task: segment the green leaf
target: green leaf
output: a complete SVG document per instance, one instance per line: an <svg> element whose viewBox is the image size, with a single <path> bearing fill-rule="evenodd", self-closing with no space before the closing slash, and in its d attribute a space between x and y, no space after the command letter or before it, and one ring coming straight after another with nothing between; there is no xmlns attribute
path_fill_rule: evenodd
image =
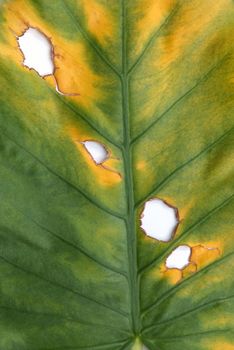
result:
<svg viewBox="0 0 234 350"><path fill-rule="evenodd" d="M234 86L233 36L234 32L234 3L230 0L68 0L6 0L0 2L0 121L1 125L0 148L1 205L0 210L0 349L5 350L106 350L121 350L140 349L144 345L150 350L234 350L234 304L232 212L233 208L233 179L231 150L233 146ZM56 68L53 75L42 78L23 64L24 59L16 41L29 27L36 28L47 37L53 48L52 57ZM173 237L168 243L147 236L141 228L141 217L146 200L159 198L178 211L179 224ZM166 258L180 245L187 245L192 249L189 264L181 270L174 268L166 268ZM108 159L97 165L82 143L87 140L101 143L108 153ZM55 81L63 95L56 92Z"/></svg>

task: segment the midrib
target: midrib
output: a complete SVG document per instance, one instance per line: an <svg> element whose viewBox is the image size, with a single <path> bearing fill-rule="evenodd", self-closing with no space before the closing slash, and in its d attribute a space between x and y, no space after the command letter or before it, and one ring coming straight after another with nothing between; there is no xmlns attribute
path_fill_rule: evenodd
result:
<svg viewBox="0 0 234 350"><path fill-rule="evenodd" d="M125 178L125 186L127 205L126 227L127 235L127 243L129 267L129 277L130 299L132 329L133 333L136 337L139 336L141 327L140 322L139 290L137 262L137 242L135 222L134 195L133 185L132 162L131 135L130 129L129 106L129 89L128 80L127 49L126 26L126 11L125 0L122 0L122 71L121 75L122 97L123 122L124 134L124 141L123 154Z"/></svg>

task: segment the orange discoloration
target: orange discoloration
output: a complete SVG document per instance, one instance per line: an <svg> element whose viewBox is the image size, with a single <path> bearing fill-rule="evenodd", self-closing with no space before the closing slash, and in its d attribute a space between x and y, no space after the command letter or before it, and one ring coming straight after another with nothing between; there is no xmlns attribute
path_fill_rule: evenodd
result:
<svg viewBox="0 0 234 350"><path fill-rule="evenodd" d="M136 165L136 169L139 170L145 170L147 164L146 161L142 160L140 162L139 160L137 164Z"/></svg>
<svg viewBox="0 0 234 350"><path fill-rule="evenodd" d="M202 241L198 238L200 237L192 237L190 243L191 246L195 247L199 246L203 246L205 248L214 249L219 249L220 252L223 252L225 246L225 242L220 241L216 240L208 240L204 242L200 243Z"/></svg>
<svg viewBox="0 0 234 350"><path fill-rule="evenodd" d="M176 1L174 0L158 0L160 1L152 0L140 0L134 7L134 15L140 19L136 22L135 29L137 33L137 41L134 52L139 54L140 52L146 44L146 43L151 37L155 31L159 29L162 24L170 13L175 5Z"/></svg>
<svg viewBox="0 0 234 350"><path fill-rule="evenodd" d="M110 154L108 159L105 162L105 166L108 170L109 169L113 171L117 171L115 170L118 166L119 164L119 159L115 158L112 157L111 154Z"/></svg>
<svg viewBox="0 0 234 350"><path fill-rule="evenodd" d="M81 0L79 5L83 7L85 16L87 23L87 28L97 40L100 44L105 45L114 35L114 19L112 15L111 11L109 11L108 6L104 6L100 4L97 0Z"/></svg>
<svg viewBox="0 0 234 350"><path fill-rule="evenodd" d="M51 26L38 16L33 8L27 0L14 0L4 7L4 16L6 20L4 27L7 43L0 44L0 49L6 57L16 62L17 64L22 66L23 57L18 47L16 37L21 35L27 28L31 27L36 28L42 32L46 37L50 39L54 50L54 64L56 69L54 75L59 87L60 91L70 94L75 94L69 97L86 108L92 108L97 100L101 98L101 92L97 87L101 82L101 78L92 70L87 60L87 54L85 44L81 41L69 41L58 35ZM54 86L56 81L50 77L45 78L48 83ZM74 70L76 73L74 76Z"/></svg>
<svg viewBox="0 0 234 350"><path fill-rule="evenodd" d="M218 258L221 253L219 249L220 248L212 248L206 247L202 245L199 245L192 248L192 252L190 260L192 264L193 263L196 264L197 268L198 269L199 269L209 264Z"/></svg>
<svg viewBox="0 0 234 350"><path fill-rule="evenodd" d="M190 265L188 265L182 269L174 268L169 268L165 267L165 263L161 270L164 276L165 277L167 278L170 284L176 284L180 282L183 278L185 278L194 273L197 271L197 268L195 264L191 263L188 264Z"/></svg>
<svg viewBox="0 0 234 350"><path fill-rule="evenodd" d="M154 48L158 52L162 52L159 58L155 64L159 69L164 69L179 58L181 59L181 55L187 50L202 33L206 32L206 28L210 25L212 21L217 20L217 16L219 15L223 8L226 9L227 8L225 0L219 0L214 3L212 0L207 0L209 1L199 2L199 6L194 5L194 2L186 2L186 6L181 6L180 11L178 16L173 19L173 31L168 32L168 34L161 37L158 41L158 45ZM212 8L212 11L209 9Z"/></svg>
<svg viewBox="0 0 234 350"><path fill-rule="evenodd" d="M208 322L216 327L218 326L224 328L230 326L231 324L234 325L233 313L230 312L228 315L227 313L224 315L219 315L219 317L212 319Z"/></svg>
<svg viewBox="0 0 234 350"><path fill-rule="evenodd" d="M38 17L33 9L30 4L26 1L20 0L8 2L3 7L5 22L3 26L3 30L5 31L5 36L7 44L5 42L5 50L3 51L3 55L8 57L21 64L22 62L22 55L19 49L17 44L16 37L21 35L31 26L35 28L40 28L47 37L50 37L50 31L49 26Z"/></svg>
<svg viewBox="0 0 234 350"><path fill-rule="evenodd" d="M101 78L97 74L93 72L87 61L87 56L86 49L83 43L79 42L66 42L60 38L58 38L55 48L57 55L55 58L55 65L59 68L55 72L55 77L59 83L59 87L61 91L70 91L75 93L79 93L80 96L76 97L72 97L76 100L76 102L87 108L88 107L92 108L96 101L101 98L101 91L98 91L97 86L100 82L101 85ZM74 75L74 71L77 73Z"/></svg>
<svg viewBox="0 0 234 350"><path fill-rule="evenodd" d="M93 160L92 158L83 146L83 145L78 142L76 145L83 156L94 178L99 184L105 187L116 185L120 183L122 179L121 175L113 169L106 165L106 161L101 164L96 164Z"/></svg>
<svg viewBox="0 0 234 350"><path fill-rule="evenodd" d="M214 343L210 341L208 342L207 343L206 349L209 350L234 350L234 343L232 344L228 342L224 341L226 340L224 339L220 341L217 341Z"/></svg>
<svg viewBox="0 0 234 350"><path fill-rule="evenodd" d="M182 274L182 278L184 278L188 277L193 274L197 271L197 267L196 264L192 263L189 264L189 265L184 268Z"/></svg>
<svg viewBox="0 0 234 350"><path fill-rule="evenodd" d="M182 271L178 269L165 269L163 273L164 275L168 280L170 284L177 284L182 278Z"/></svg>
<svg viewBox="0 0 234 350"><path fill-rule="evenodd" d="M114 158L108 149L108 159L101 164L96 164L89 153L85 148L82 143L87 140L94 140L87 132L81 128L77 128L74 126L70 126L66 128L66 131L74 144L75 144L79 151L82 155L94 178L98 183L105 187L108 186L118 185L122 181L122 177L120 173L116 170L116 166L119 159Z"/></svg>
<svg viewBox="0 0 234 350"><path fill-rule="evenodd" d="M90 133L88 132L83 128L79 125L77 127L72 125L69 125L65 127L65 134L68 134L72 141L72 142L77 143L77 142L81 144L84 140L92 139L90 137Z"/></svg>
<svg viewBox="0 0 234 350"><path fill-rule="evenodd" d="M191 254L189 260L189 264L182 269L172 268L168 268L165 262L162 269L162 271L165 277L169 279L171 283L175 284L179 282L184 278L186 278L195 273L200 269L207 265L208 265L218 258L221 253L220 249L215 247L216 248L206 247L202 245L196 245L198 246L191 247Z"/></svg>

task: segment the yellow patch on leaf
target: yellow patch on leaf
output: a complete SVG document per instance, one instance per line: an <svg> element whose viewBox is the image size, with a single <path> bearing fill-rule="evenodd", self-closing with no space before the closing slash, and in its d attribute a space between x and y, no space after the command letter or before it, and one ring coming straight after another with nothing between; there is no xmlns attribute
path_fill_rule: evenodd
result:
<svg viewBox="0 0 234 350"><path fill-rule="evenodd" d="M72 141L72 142L77 143L77 142L80 143L88 139L91 139L90 134L90 133L79 125L80 126L67 125L64 130L65 134L68 134Z"/></svg>
<svg viewBox="0 0 234 350"><path fill-rule="evenodd" d="M139 160L137 164L136 165L136 169L139 170L145 170L147 162L146 164L146 161L142 160L140 162Z"/></svg>
<svg viewBox="0 0 234 350"><path fill-rule="evenodd" d="M139 54L146 44L146 43L151 37L156 30L158 30L161 25L166 19L169 14L172 10L175 5L176 1L174 0L161 0L157 1L153 0L140 0L134 7L135 16L139 16L139 20L136 23L136 27L135 29L138 34L137 37L137 43L135 47L135 54Z"/></svg>
<svg viewBox="0 0 234 350"><path fill-rule="evenodd" d="M154 51L161 52L161 54L155 64L158 69L164 69L172 63L181 58L183 53L189 46L193 44L197 37L202 34L211 23L219 15L223 8L227 10L226 0L219 0L215 2L211 0L200 2L198 7L193 1L189 2L186 2L186 6L181 6L179 14L173 21L173 32L169 32L167 35L163 36L158 40L158 44ZM209 11L211 7L213 11Z"/></svg>
<svg viewBox="0 0 234 350"><path fill-rule="evenodd" d="M191 263L188 265L183 269L172 268L168 268L164 266L163 274L166 279L167 279L169 283L173 285L178 283L184 278L188 277L192 274L194 274L197 270L196 265Z"/></svg>
<svg viewBox="0 0 234 350"><path fill-rule="evenodd" d="M96 164L90 155L87 151L82 144L77 143L77 146L85 159L88 167L92 174L94 179L101 185L105 187L116 185L120 183L122 179L120 173L116 172L113 168L108 166L109 163L106 161L101 164Z"/></svg>
<svg viewBox="0 0 234 350"><path fill-rule="evenodd" d="M66 127L66 131L74 144L75 144L79 151L83 156L89 168L90 172L90 176L93 175L94 180L104 187L109 186L118 185L122 181L122 177L120 173L116 169L118 164L118 159L112 157L112 153L108 151L109 156L107 160L100 164L96 164L89 153L85 148L82 142L93 139L93 137L90 137L90 134L81 128L77 128L73 126Z"/></svg>
<svg viewBox="0 0 234 350"><path fill-rule="evenodd" d="M108 10L108 6L104 6L100 4L97 0L80 0L79 5L83 7L85 16L87 23L87 28L92 34L100 44L105 45L114 35L115 30L114 29L114 19L112 15L111 11Z"/></svg>
<svg viewBox="0 0 234 350"><path fill-rule="evenodd" d="M184 278L188 277L193 274L197 271L197 267L196 264L192 263L189 264L189 265L184 268L182 274L182 278Z"/></svg>
<svg viewBox="0 0 234 350"><path fill-rule="evenodd" d="M206 247L202 245L199 245L191 247L191 254L189 260L189 264L182 269L172 268L165 267L165 262L164 264L161 268L161 272L162 270L164 276L168 279L171 284L175 284L195 273L202 268L208 265L214 261L219 257L221 253L220 249L215 247L215 248Z"/></svg>
<svg viewBox="0 0 234 350"><path fill-rule="evenodd" d="M164 275L171 285L172 284L176 284L181 281L182 277L182 271L178 269L174 269L176 268L172 269L167 269L164 271Z"/></svg>
<svg viewBox="0 0 234 350"><path fill-rule="evenodd" d="M232 344L224 340L222 341L217 341L214 343L211 341L207 342L207 346L206 349L209 350L234 350L234 344Z"/></svg>
<svg viewBox="0 0 234 350"><path fill-rule="evenodd" d="M178 209L179 218L179 222L182 223L183 223L184 217L185 219L188 215L189 216L191 210L194 208L195 200L192 198L189 199L186 204L183 203L178 203L175 199L164 192L161 195L159 191L158 196L158 197L162 197L166 203L170 204L173 207ZM180 225L178 227L177 234L178 236L180 229L183 227ZM181 205L183 204L183 206Z"/></svg>
<svg viewBox="0 0 234 350"><path fill-rule="evenodd" d="M199 269L211 263L219 257L221 253L219 249L220 248L212 248L206 247L202 245L197 245L199 246L192 247L192 252L190 260L192 264L193 262L197 267L197 269Z"/></svg>
<svg viewBox="0 0 234 350"><path fill-rule="evenodd" d="M92 70L88 62L86 48L83 41L69 41L60 36L55 32L53 27L38 16L33 8L27 0L14 0L4 7L4 16L6 20L4 28L7 42L0 45L0 49L7 58L11 59L22 66L23 58L22 54L18 47L16 38L21 35L30 27L40 30L52 43L54 52L54 64L56 68L54 75L57 81L59 90L65 94L73 94L77 96L70 96L70 98L75 100L79 104L87 108L92 109L97 100L101 99L101 92L97 87L101 80L99 76ZM46 77L47 82L55 88L55 82L53 76ZM76 73L74 76L74 70Z"/></svg>

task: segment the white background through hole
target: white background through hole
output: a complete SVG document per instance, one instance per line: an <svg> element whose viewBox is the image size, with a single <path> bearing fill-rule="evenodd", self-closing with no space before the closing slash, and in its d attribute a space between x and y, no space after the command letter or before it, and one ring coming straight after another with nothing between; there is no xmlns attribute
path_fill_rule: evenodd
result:
<svg viewBox="0 0 234 350"><path fill-rule="evenodd" d="M52 47L50 42L46 36L35 28L29 28L23 35L17 38L20 48L24 55L24 65L37 71L38 74L43 77L47 75L54 75L54 63L52 59ZM167 205L162 201L157 198L146 203L144 211L144 216L141 220L142 224L141 226L148 235L152 237L166 242L171 239L173 230L174 230L178 222L175 210ZM180 246L169 255L166 262L168 268L182 268L188 265L191 248L187 246ZM108 157L108 152L102 144L94 141L85 141L83 144L94 160L98 164L103 163ZM144 345L142 350L148 350Z"/></svg>
<svg viewBox="0 0 234 350"><path fill-rule="evenodd" d="M169 206L160 199L153 199L146 202L142 215L141 222L141 226L147 235L153 238L157 239L161 241L168 242L172 237L174 231L178 223L178 220L176 214L176 209Z"/></svg>
<svg viewBox="0 0 234 350"><path fill-rule="evenodd" d="M34 28L29 28L22 36L18 37L18 41L20 48L24 55L24 65L37 71L40 76L53 75L54 71L54 64L51 56L52 52L52 47L50 42L45 35L41 33L41 32Z"/></svg>
<svg viewBox="0 0 234 350"><path fill-rule="evenodd" d="M82 143L93 159L97 164L100 164L104 162L108 157L108 153L104 146L98 142L94 141L84 141L86 142L82 142Z"/></svg>
<svg viewBox="0 0 234 350"><path fill-rule="evenodd" d="M182 269L188 265L190 261L189 261L191 253L191 249L189 246L185 245L180 245L182 246L179 246L170 254L166 260L166 267L169 268L173 268Z"/></svg>

